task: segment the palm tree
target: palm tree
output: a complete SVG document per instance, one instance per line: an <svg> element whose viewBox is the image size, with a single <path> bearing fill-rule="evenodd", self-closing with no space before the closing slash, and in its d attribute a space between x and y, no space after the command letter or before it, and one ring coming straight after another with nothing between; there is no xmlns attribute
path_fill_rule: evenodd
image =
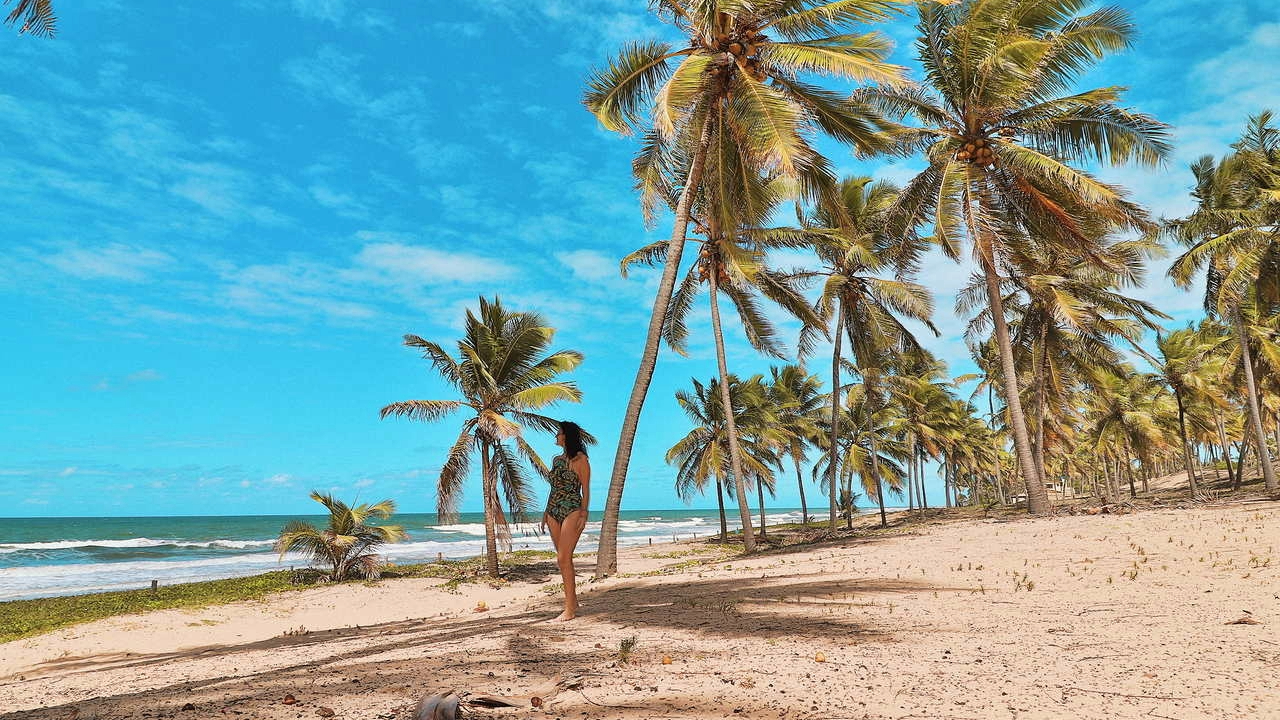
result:
<svg viewBox="0 0 1280 720"><path fill-rule="evenodd" d="M720 516L721 542L727 542L727 522L724 503L725 481L732 471L729 455L729 427L726 423L718 377L704 384L695 379L691 380L694 389L677 391L675 398L695 427L667 451L666 461L677 467L676 492L688 504L695 493L705 493L708 482L714 479ZM743 452L742 459L744 470L755 478L773 478L771 466L779 462L771 447L775 439L771 432L776 419L761 376L755 376L744 382L730 374L729 392L736 421L735 429L740 435L738 441ZM730 483L727 488L731 495L737 490Z"/></svg>
<svg viewBox="0 0 1280 720"><path fill-rule="evenodd" d="M652 122L634 166L648 220L663 204L674 207L674 222L640 363L625 413L607 496L598 552L597 575L616 573L617 520L627 471L642 408L655 367L663 328L682 257L686 235L713 139L720 138L717 151L726 151L736 159L717 167L741 166L749 174L779 174L797 179L797 185L811 195L823 193L832 175L827 162L810 144L814 127L863 153L882 151L890 144L877 115L860 102L802 81L803 74L839 76L859 81L897 82L904 69L884 63L890 44L882 35L841 33L854 24L883 20L898 10L891 0L708 2L700 0L650 0L656 15L689 39L682 49L663 42L632 42L591 78L583 101L605 128L627 134L641 129L645 109L652 109Z"/></svg>
<svg viewBox="0 0 1280 720"><path fill-rule="evenodd" d="M877 363L873 360L890 348L900 353L920 352L921 348L913 333L904 326L900 316L922 322L937 334L931 323L932 301L927 289L909 279L910 272L927 245L914 232L890 233L886 222L887 214L898 198L898 189L891 184L864 177L848 177L840 182L838 197L832 202L820 203L810 223L809 236L822 267L807 275L824 278L822 291L815 305L819 315L828 321L834 316L830 409L828 417L829 447L839 447L838 436L842 433L840 407L842 340L848 338L859 372L876 374ZM831 529L837 528L836 505L838 460L827 465ZM802 338L802 350L809 344Z"/></svg>
<svg viewBox="0 0 1280 720"><path fill-rule="evenodd" d="M834 477L840 486L838 495L850 498L855 496L851 481L856 474L865 495L875 497L879 506L882 526L887 526L885 495L887 489L900 497L904 488L903 462L909 458L909 449L895 429L900 423L896 409L876 399L869 391L866 381L849 386L838 422L842 429L839 434L823 434L823 452L814 467L815 475L824 475L830 483ZM847 519L847 527L851 527L851 518L848 513L841 513ZM832 473L832 465L837 465L837 473ZM838 439L834 445L830 444L831 437ZM848 507L842 501L840 507Z"/></svg>
<svg viewBox="0 0 1280 720"><path fill-rule="evenodd" d="M1203 338L1191 327L1170 333L1158 335L1156 343L1160 359L1148 358L1174 395L1178 410L1179 430L1184 465L1191 495L1195 498L1199 493L1199 486L1193 466L1190 435L1188 431L1188 408L1200 399L1212 397L1211 376L1205 369L1213 369L1210 360L1214 347L1203 342Z"/></svg>
<svg viewBox="0 0 1280 720"><path fill-rule="evenodd" d="M1078 248L1083 255L1107 229L1143 229L1149 224L1144 212L1126 199L1123 189L1103 183L1071 165L1090 158L1117 164L1132 160L1152 166L1168 155L1167 127L1150 117L1119 107L1122 88L1111 87L1064 95L1082 73L1109 54L1129 47L1134 31L1124 10L1107 6L1083 16L1081 0L966 0L955 4L919 3L918 46L927 89L873 88L855 93L895 116L914 116L920 126L913 135L913 146L924 151L930 166L906 185L896 208L899 228L911 228L932 220L938 240L952 257L958 257L957 241L966 237L985 282L1001 362L1009 423L1032 514L1048 511L1048 498L1034 463L1010 335L1002 305L1001 274L1012 249L1034 238L1047 244Z"/></svg>
<svg viewBox="0 0 1280 720"><path fill-rule="evenodd" d="M314 490L309 497L324 506L329 514L327 528L320 529L305 521L293 520L283 528L276 542L276 549L282 558L287 552L296 551L306 553L314 563L331 566L330 581L341 581L355 573L366 579L378 579L384 563L376 551L384 544L400 542L407 536L402 527L390 525L370 525L366 522L372 518L388 519L394 514L396 507L394 501L387 499L374 504L349 505L326 494Z"/></svg>
<svg viewBox="0 0 1280 720"><path fill-rule="evenodd" d="M507 311L496 296L491 302L481 296L478 314L467 309L464 337L457 342L459 359L452 358L442 346L415 335L405 335L404 345L421 350L423 358L431 362L433 369L463 397L459 400L413 400L389 404L380 411L381 418L391 415L429 422L442 419L465 407L475 413L466 419L441 469L437 486L437 512L441 519L455 517L474 452L479 451L485 519L487 567L491 577L498 577L498 542L509 540L509 530L499 494L499 487L515 519L521 519L533 497L519 456L530 462L539 474L546 475L546 466L523 436L523 427L529 425L553 434L559 430L559 422L536 411L560 401L579 402L582 394L574 382L555 379L581 365L583 354L573 350L547 351L556 331L537 313ZM595 439L584 433L584 440L592 444Z"/></svg>
<svg viewBox="0 0 1280 720"><path fill-rule="evenodd" d="M801 291L797 277L765 266L767 250L794 246L799 240L798 233L789 229L760 229L756 223L763 223L776 203L776 196L766 190L755 207L726 208L730 201L722 192L724 185L717 185L715 189L699 195L699 226L706 236L697 260L690 267L673 296L662 334L674 350L685 355L688 335L687 321L697 295L704 286L708 293L713 336L720 379L721 400L725 408L729 457L742 523L745 552L754 552L755 543L738 438L729 395L729 377L720 308L720 297L723 293L734 305L749 343L757 350L777 358L787 357L773 325L762 312L756 300L756 296L765 296L808 327L819 323ZM632 263L655 263L668 251L666 243L654 243L622 259L624 275ZM721 220L728 220L732 225L721 225Z"/></svg>
<svg viewBox="0 0 1280 720"><path fill-rule="evenodd" d="M33 35L44 37L53 37L56 33L57 18L53 11L52 0L8 0L4 0L3 5L15 4L13 8L5 19L5 24L12 26L21 20L20 34L29 33Z"/></svg>
<svg viewBox="0 0 1280 720"><path fill-rule="evenodd" d="M783 436L783 454L791 459L793 463L801 502L803 523L807 525L809 520L801 465L808 460L806 448L814 442L818 427L817 423L824 398L821 381L817 375L811 375L801 366L792 364L780 368L771 368L771 380L770 391L779 415L774 428Z"/></svg>
<svg viewBox="0 0 1280 720"><path fill-rule="evenodd" d="M1148 355L1137 342L1144 330L1160 331L1153 318L1169 318L1151 304L1123 295L1120 289L1141 285L1143 262L1160 248L1149 240L1099 241L1088 258L1062 246L1041 245L1033 241L1011 249L1009 264L1014 273L1001 284L1007 291L1000 303L1006 309L1019 370L1027 375L1033 399L1033 449L1038 476L1044 477L1048 442L1062 443L1072 408L1071 390L1100 367L1116 367L1122 360L1114 344L1122 339L1139 352ZM983 308L969 325L966 333L971 345L991 327L990 307L984 305L985 283L978 278L959 294L956 307L962 311Z"/></svg>
<svg viewBox="0 0 1280 720"><path fill-rule="evenodd" d="M1280 310L1280 187L1280 130L1271 125L1272 113L1266 112L1251 118L1245 136L1233 146L1236 151L1217 164L1211 156L1203 157L1191 167L1197 183L1193 194L1199 205L1189 217L1164 224L1163 232L1190 247L1170 268L1169 275L1180 287L1188 288L1200 269L1207 268L1205 310L1228 321L1234 331L1241 359L1249 424L1257 446L1265 487L1270 493L1280 490L1267 446L1247 320L1269 316Z"/></svg>

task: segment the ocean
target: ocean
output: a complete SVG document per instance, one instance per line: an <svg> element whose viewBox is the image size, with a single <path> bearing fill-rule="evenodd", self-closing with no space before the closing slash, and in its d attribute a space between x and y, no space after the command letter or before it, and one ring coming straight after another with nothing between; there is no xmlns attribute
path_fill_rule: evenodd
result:
<svg viewBox="0 0 1280 720"><path fill-rule="evenodd" d="M152 579L163 585L251 575L275 570L309 566L305 558L293 554L280 558L271 545L285 523L301 518L322 528L328 517L267 516L0 519L0 602L14 600L150 587ZM453 524L437 524L435 514L398 514L389 522L403 526L409 535L405 542L384 546L383 557L397 564L431 562L441 555L449 559L469 558L484 553L484 529L482 513L462 513ZM681 509L622 511L619 524L619 545L637 545L706 536L719 532L717 511ZM551 549L550 538L533 524L513 526L513 549ZM598 537L600 513L592 513L578 550L594 550ZM800 521L799 509L768 511L769 524ZM738 527L735 510L729 519L730 530Z"/></svg>

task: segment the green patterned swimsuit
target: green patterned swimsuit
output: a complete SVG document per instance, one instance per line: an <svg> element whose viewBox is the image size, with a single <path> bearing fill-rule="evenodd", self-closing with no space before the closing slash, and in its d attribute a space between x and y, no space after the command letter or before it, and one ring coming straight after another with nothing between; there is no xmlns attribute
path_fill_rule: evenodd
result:
<svg viewBox="0 0 1280 720"><path fill-rule="evenodd" d="M582 507L581 484L576 472L569 465L568 461L562 456L557 456L554 460L548 477L551 487L546 513L557 521L562 523L566 517Z"/></svg>

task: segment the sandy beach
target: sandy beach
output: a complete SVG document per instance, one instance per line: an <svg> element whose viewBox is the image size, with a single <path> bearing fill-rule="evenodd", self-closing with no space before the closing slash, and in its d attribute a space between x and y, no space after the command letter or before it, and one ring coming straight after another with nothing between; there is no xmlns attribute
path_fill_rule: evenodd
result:
<svg viewBox="0 0 1280 720"><path fill-rule="evenodd" d="M524 698L537 693L550 697L543 708L484 710L477 717L706 718L1280 718L1280 557L1280 502L1251 502L1113 515L944 519L727 561L723 550L699 543L627 549L622 557L624 576L586 583L591 557L582 559L583 616L567 626L546 623L558 610L551 564L503 587L472 583L451 594L432 580L396 580L326 588L196 611L166 611L96 622L0 646L0 704L5 718L304 717L407 718L423 695L453 690ZM637 638L627 663L619 659L620 642ZM550 690L557 680L578 689Z"/></svg>

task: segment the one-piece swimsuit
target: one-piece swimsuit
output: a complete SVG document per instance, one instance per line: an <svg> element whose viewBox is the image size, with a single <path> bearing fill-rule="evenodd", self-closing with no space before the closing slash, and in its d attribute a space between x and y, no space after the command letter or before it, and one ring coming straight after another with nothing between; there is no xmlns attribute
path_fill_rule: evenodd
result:
<svg viewBox="0 0 1280 720"><path fill-rule="evenodd" d="M546 513L561 523L572 513L582 507L581 485L578 476L563 456L556 456L548 476L551 487Z"/></svg>

